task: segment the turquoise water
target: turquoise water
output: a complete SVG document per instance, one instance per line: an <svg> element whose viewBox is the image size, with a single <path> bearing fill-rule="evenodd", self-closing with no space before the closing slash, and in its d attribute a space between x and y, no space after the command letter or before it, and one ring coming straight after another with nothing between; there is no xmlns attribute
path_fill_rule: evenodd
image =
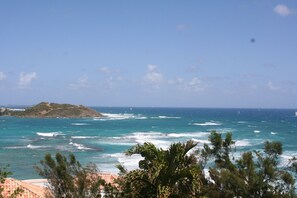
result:
<svg viewBox="0 0 297 198"><path fill-rule="evenodd" d="M184 108L119 108L93 107L97 111L105 113L106 118L66 119L59 118L53 119L37 119L6 117L0 117L0 164L10 164L10 170L14 172L14 177L20 179L39 178L32 167L39 162L46 153L54 153L59 152L66 153L73 152L83 164L90 162L96 163L101 171L118 173L115 165L121 163L129 169L135 168L140 157L136 156L128 157L123 154L125 150L138 143L151 142L164 149L174 142L183 142L190 139L199 142L198 147L206 143L209 133L213 130L223 133L232 132L233 136L236 141L236 156L243 151L257 149L261 149L264 141L269 140L277 140L283 142L284 152L281 163L285 164L290 156L297 155L297 117L295 117L295 110L267 109L206 109Z"/></svg>

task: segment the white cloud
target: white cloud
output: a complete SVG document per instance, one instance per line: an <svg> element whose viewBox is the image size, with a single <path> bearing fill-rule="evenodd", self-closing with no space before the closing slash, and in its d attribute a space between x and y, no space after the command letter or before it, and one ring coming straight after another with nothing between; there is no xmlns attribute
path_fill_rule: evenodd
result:
<svg viewBox="0 0 297 198"><path fill-rule="evenodd" d="M4 72L0 72L0 81L5 79L6 77L5 73Z"/></svg>
<svg viewBox="0 0 297 198"><path fill-rule="evenodd" d="M116 87L120 81L125 81L125 79L121 76L121 72L122 73L120 69L113 67L108 67L104 66L99 68L99 71L104 74L104 78L102 82L106 89L111 89Z"/></svg>
<svg viewBox="0 0 297 198"><path fill-rule="evenodd" d="M189 26L186 24L178 24L176 27L177 30L180 31L185 31L189 29Z"/></svg>
<svg viewBox="0 0 297 198"><path fill-rule="evenodd" d="M155 72L150 72L148 73L147 73L146 77L147 81L151 82L152 83L159 83L163 81L163 77L161 73Z"/></svg>
<svg viewBox="0 0 297 198"><path fill-rule="evenodd" d="M186 88L190 91L195 91L193 92L202 91L204 90L204 86L202 84L201 80L196 77L195 77L188 82L190 83L188 83Z"/></svg>
<svg viewBox="0 0 297 198"><path fill-rule="evenodd" d="M155 70L157 67L157 65L155 65L149 64L148 66L148 70L151 71Z"/></svg>
<svg viewBox="0 0 297 198"><path fill-rule="evenodd" d="M179 77L179 78L176 79L176 83L178 88L184 91L192 92L196 92L203 91L205 90L205 86L199 78L195 77L189 80L184 80L184 79Z"/></svg>
<svg viewBox="0 0 297 198"><path fill-rule="evenodd" d="M272 91L275 91L280 90L280 87L275 85L273 82L269 81L267 84L268 89Z"/></svg>
<svg viewBox="0 0 297 198"><path fill-rule="evenodd" d="M158 66L149 64L148 66L148 70L145 77L145 80L150 83L157 84L162 83L164 79L162 74L156 71L157 67Z"/></svg>
<svg viewBox="0 0 297 198"><path fill-rule="evenodd" d="M197 66L189 66L191 67L188 67L187 66L186 71L191 73L195 73L199 71L199 67Z"/></svg>
<svg viewBox="0 0 297 198"><path fill-rule="evenodd" d="M37 78L37 73L35 72L27 73L27 74L22 72L21 74L20 72L19 81L19 88L25 88L29 86L33 80Z"/></svg>
<svg viewBox="0 0 297 198"><path fill-rule="evenodd" d="M280 15L282 16L286 16L290 15L294 13L293 10L289 9L286 5L281 4L277 5L274 9L274 13L275 12Z"/></svg>
<svg viewBox="0 0 297 198"><path fill-rule="evenodd" d="M109 88L110 89L114 87L115 83L114 82L114 78L112 77L110 77L106 79L105 83L108 89Z"/></svg>
<svg viewBox="0 0 297 198"><path fill-rule="evenodd" d="M77 81L77 82L70 84L70 87L76 89L83 88L88 86L88 76L86 75L82 75Z"/></svg>
<svg viewBox="0 0 297 198"><path fill-rule="evenodd" d="M177 82L181 83L185 80L183 78L179 77L177 78Z"/></svg>
<svg viewBox="0 0 297 198"><path fill-rule="evenodd" d="M101 73L107 74L111 74L120 73L120 70L116 68L103 66L104 67L100 67L99 70Z"/></svg>
<svg viewBox="0 0 297 198"><path fill-rule="evenodd" d="M111 69L108 67L103 66L105 67L100 67L99 70L100 72L105 73L111 73Z"/></svg>
<svg viewBox="0 0 297 198"><path fill-rule="evenodd" d="M88 81L88 76L86 75L81 76L78 80L78 84L82 86L86 86L86 85Z"/></svg>

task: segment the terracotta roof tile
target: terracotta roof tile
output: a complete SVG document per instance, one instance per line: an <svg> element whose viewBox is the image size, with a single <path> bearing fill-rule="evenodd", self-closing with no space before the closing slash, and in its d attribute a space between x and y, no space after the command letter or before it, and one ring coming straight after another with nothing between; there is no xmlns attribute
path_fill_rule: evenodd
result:
<svg viewBox="0 0 297 198"><path fill-rule="evenodd" d="M4 190L3 190L2 194L5 198L12 194L18 188L24 190L21 194L16 197L19 198L43 198L45 197L46 187L47 181L43 179L33 180L26 180L22 181L11 178L6 178L4 184L0 184L1 187L2 185ZM114 181L118 176L114 174L106 173L99 173L99 177L100 175L106 182L107 183L114 184Z"/></svg>
<svg viewBox="0 0 297 198"><path fill-rule="evenodd" d="M21 181L11 178L6 178L4 184L0 184L3 188L4 189L2 193L3 197L7 197L13 193L18 188L23 190L23 191L19 196L18 194L17 198L43 198L44 196L45 189L46 188L34 185L33 185L29 183Z"/></svg>
<svg viewBox="0 0 297 198"><path fill-rule="evenodd" d="M115 179L117 179L118 176L114 174L106 173L99 173L99 177L100 175L102 179L106 181L106 183L108 183L113 184Z"/></svg>

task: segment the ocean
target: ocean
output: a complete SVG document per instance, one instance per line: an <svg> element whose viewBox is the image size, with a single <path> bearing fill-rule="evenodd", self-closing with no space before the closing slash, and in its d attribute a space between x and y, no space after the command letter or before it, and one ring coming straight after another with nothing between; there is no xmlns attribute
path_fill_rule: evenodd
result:
<svg viewBox="0 0 297 198"><path fill-rule="evenodd" d="M131 147L139 143L150 142L157 146L165 149L174 142L183 142L190 140L198 141L198 148L202 147L204 143L208 143L208 137L211 131L215 130L223 134L231 132L235 141L234 155L238 156L243 152L249 150L262 150L264 141L279 141L283 143L284 152L281 158L281 164L285 165L291 156L297 156L297 119L294 109L227 109L205 108L139 108L91 107L96 110L103 113L104 118L89 118L79 119L57 118L47 119L4 117L0 117L0 165L10 164L9 170L13 172L13 177L19 179L26 179L39 178L33 167L41 161L46 153L74 153L78 160L83 164L91 162L97 164L100 171L106 172L117 173L116 164L122 164L130 170L137 167L140 156L125 156L124 152Z"/></svg>

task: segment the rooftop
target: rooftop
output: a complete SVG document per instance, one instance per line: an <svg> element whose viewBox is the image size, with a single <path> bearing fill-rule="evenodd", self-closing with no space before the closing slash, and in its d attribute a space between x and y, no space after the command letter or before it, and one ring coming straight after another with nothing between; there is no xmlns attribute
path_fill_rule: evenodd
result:
<svg viewBox="0 0 297 198"><path fill-rule="evenodd" d="M0 186L3 186L3 190L2 194L5 198L10 196L14 191L18 189L22 189L24 191L20 194L15 198L44 198L45 196L47 181L46 179L42 179L22 180L18 180L11 178L6 178L4 184L0 184ZM117 178L117 175L112 174L108 173L99 173L103 180L105 180L107 184L108 183L113 184L115 179Z"/></svg>

